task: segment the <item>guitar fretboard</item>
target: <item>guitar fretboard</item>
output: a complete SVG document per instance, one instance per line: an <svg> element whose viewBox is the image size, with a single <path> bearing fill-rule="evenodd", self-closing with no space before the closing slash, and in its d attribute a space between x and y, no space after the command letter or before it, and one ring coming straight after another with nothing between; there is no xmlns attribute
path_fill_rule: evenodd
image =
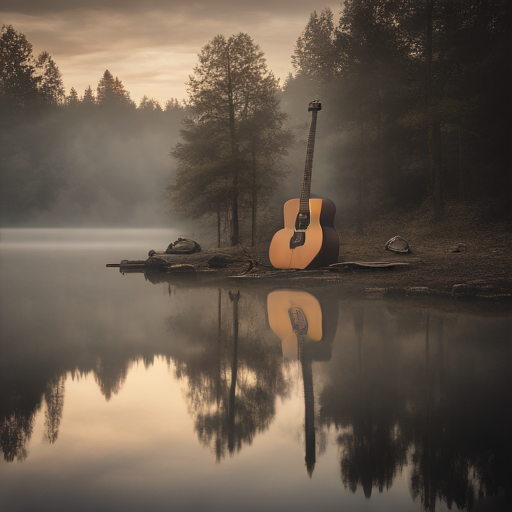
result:
<svg viewBox="0 0 512 512"><path fill-rule="evenodd" d="M300 200L299 213L305 213L309 212L309 202L311 186L312 167L314 150L316 127L318 109L312 109L312 118L308 137L306 157L304 176Z"/></svg>

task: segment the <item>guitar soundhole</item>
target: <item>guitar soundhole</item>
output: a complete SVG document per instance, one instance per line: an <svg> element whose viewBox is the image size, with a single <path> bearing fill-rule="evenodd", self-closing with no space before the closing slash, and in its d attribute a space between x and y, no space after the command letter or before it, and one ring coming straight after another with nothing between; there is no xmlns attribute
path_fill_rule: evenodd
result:
<svg viewBox="0 0 512 512"><path fill-rule="evenodd" d="M298 230L305 230L309 226L310 220L310 216L309 212L305 213L299 213L297 216L295 225L295 229Z"/></svg>
<svg viewBox="0 0 512 512"><path fill-rule="evenodd" d="M300 246L303 246L305 242L305 237L306 233L301 231L302 232L294 232L294 233L290 240L290 249L293 249Z"/></svg>

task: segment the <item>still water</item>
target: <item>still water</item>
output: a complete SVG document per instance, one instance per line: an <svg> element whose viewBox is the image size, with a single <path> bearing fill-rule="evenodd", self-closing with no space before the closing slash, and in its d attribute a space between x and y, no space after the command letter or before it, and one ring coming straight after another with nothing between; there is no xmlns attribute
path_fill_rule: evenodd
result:
<svg viewBox="0 0 512 512"><path fill-rule="evenodd" d="M220 510L330 511L511 510L511 409L512 315L504 309L424 306L411 302L353 301L337 297L333 290L264 288L229 282L205 287L192 275L189 282L167 281L164 275L124 274L104 265L126 259L145 259L149 249L162 250L180 234L173 230L1 229L0 234L0 510L8 512Z"/></svg>

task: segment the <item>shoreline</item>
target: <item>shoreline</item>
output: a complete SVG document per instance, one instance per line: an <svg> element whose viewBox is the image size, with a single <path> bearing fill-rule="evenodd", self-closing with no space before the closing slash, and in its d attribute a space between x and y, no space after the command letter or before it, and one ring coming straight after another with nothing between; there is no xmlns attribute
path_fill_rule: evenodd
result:
<svg viewBox="0 0 512 512"><path fill-rule="evenodd" d="M249 286L307 288L322 288L323 293L373 299L430 299L435 298L495 302L512 305L512 280L509 254L503 254L489 265L486 254L476 256L472 251L450 252L437 250L435 254L421 254L420 250L409 254L393 253L383 249L376 254L369 251L356 255L362 257L351 261L340 262L332 266L314 270L283 270L271 268L261 253L254 256L241 247L219 249L207 249L195 254L179 255L157 253L144 260L123 260L118 266L121 273L144 273L151 282L167 282L181 285L206 286L222 282L229 286L238 285Z"/></svg>

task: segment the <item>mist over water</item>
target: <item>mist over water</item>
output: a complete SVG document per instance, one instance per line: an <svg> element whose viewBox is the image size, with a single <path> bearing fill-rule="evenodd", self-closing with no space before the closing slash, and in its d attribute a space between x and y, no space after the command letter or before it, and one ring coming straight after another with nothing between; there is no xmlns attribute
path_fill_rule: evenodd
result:
<svg viewBox="0 0 512 512"><path fill-rule="evenodd" d="M53 251L57 250L76 251L86 251L90 250L111 251L124 249L128 251L146 249L144 248L156 246L164 249L182 232L177 228L71 228L1 228L0 233L0 242L2 250L10 251L15 250L22 250L35 251L40 250Z"/></svg>

